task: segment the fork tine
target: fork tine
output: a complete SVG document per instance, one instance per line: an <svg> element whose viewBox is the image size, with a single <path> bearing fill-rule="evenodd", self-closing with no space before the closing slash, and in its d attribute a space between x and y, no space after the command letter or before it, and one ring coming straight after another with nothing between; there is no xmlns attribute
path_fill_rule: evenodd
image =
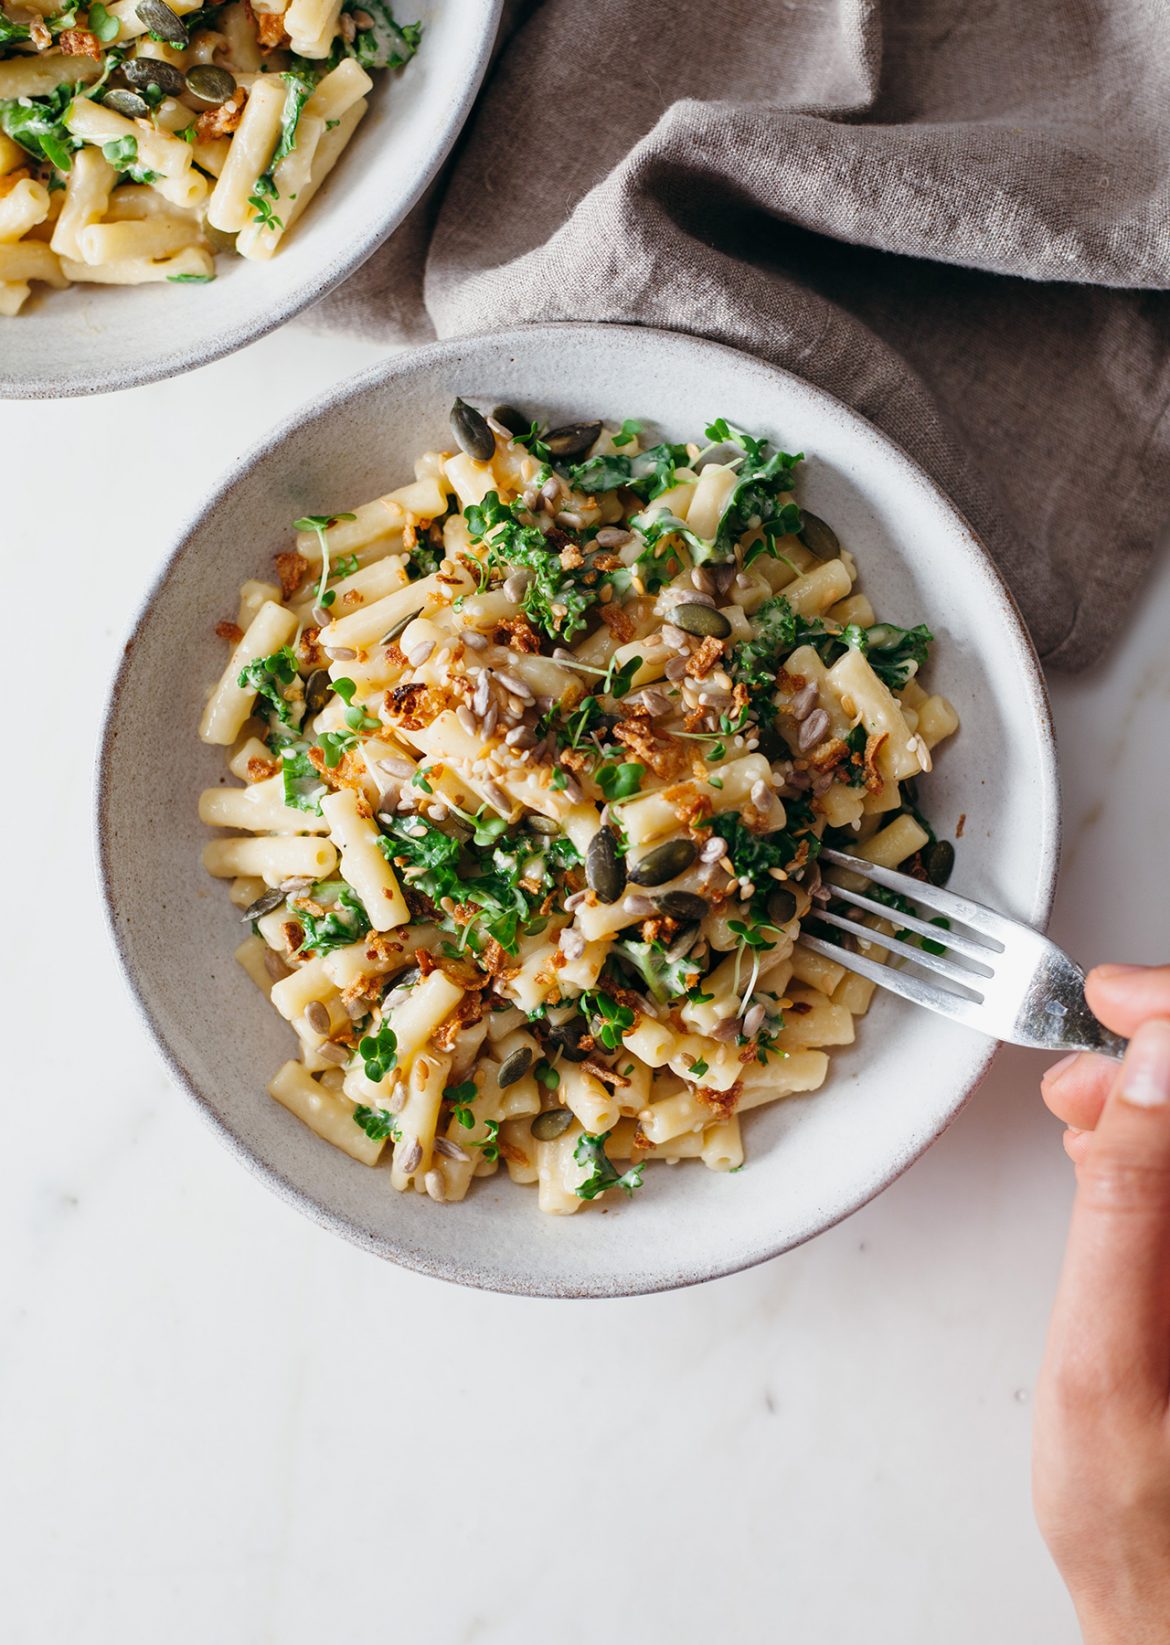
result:
<svg viewBox="0 0 1170 1645"><path fill-rule="evenodd" d="M978 990L979 976L974 972L966 972L919 948L906 943L895 937L873 932L867 927L828 911L819 911L815 917L818 922L824 922L882 948L892 951L922 967L943 977L948 981L969 990L974 1002L981 1003L984 997ZM983 966L983 976L994 976L990 970ZM932 932L938 932L938 927L926 927Z"/></svg>
<svg viewBox="0 0 1170 1645"><path fill-rule="evenodd" d="M923 881L914 880L899 872L832 849L823 849L818 860L847 869L888 889L910 895L925 906L962 923L985 936L1002 950L1005 945L1000 939L1001 934L1010 935L1014 923L985 906Z"/></svg>
<svg viewBox="0 0 1170 1645"><path fill-rule="evenodd" d="M980 1028L980 1006L977 1002L937 987L933 984L908 972L899 971L822 939L801 933L801 944L819 954L872 981L886 990L953 1019Z"/></svg>
<svg viewBox="0 0 1170 1645"><path fill-rule="evenodd" d="M834 897L941 943L940 928L919 917L894 910L866 896L828 881ZM946 946L973 960L976 968L987 977L994 973L984 962L1003 950L973 940L964 934L947 931L945 935Z"/></svg>

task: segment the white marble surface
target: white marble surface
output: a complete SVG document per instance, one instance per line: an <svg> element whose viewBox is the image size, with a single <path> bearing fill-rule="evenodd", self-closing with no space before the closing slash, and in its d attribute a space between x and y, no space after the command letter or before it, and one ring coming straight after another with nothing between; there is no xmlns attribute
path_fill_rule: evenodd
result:
<svg viewBox="0 0 1170 1645"><path fill-rule="evenodd" d="M0 1634L9 1645L368 1643L396 1637L489 1645L575 1645L608 1635L646 1645L790 1639L805 1645L986 1645L990 1639L1073 1645L1076 1625L1030 1518L1028 1478L1030 1399L1069 1206L1070 1170L1036 1092L1037 1058L1006 1052L978 1097L920 1164L874 1204L812 1245L755 1271L689 1292L618 1303L532 1302L463 1292L387 1267L308 1224L239 1169L169 1085L135 1022L106 944L89 864L89 759L126 616L201 480L262 429L375 352L288 331L182 381L84 403L0 406L5 587L15 608L8 667L20 718L7 735L12 789L48 798L34 820L9 825L4 998L9 1002L0 1176ZM1170 566L1162 566L1141 616L1106 669L1054 687L1066 789L1067 847L1054 933L1079 959L1165 957L1165 888L1170 870L1165 722L1170 705Z"/></svg>

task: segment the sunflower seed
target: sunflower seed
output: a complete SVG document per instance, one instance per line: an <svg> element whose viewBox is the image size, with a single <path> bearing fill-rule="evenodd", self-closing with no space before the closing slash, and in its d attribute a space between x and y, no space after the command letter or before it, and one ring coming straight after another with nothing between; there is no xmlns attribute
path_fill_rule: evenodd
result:
<svg viewBox="0 0 1170 1645"><path fill-rule="evenodd" d="M510 816L511 810L511 803L499 786L494 782L488 781L483 784L484 792L492 806L504 817Z"/></svg>
<svg viewBox="0 0 1170 1645"><path fill-rule="evenodd" d="M428 660L435 648L435 642L428 640L422 640L413 646L406 654L406 659L411 668L418 668Z"/></svg>
<svg viewBox="0 0 1170 1645"><path fill-rule="evenodd" d="M258 919L277 908L285 899L286 893L281 886L268 890L246 907L241 917L242 922Z"/></svg>
<svg viewBox="0 0 1170 1645"><path fill-rule="evenodd" d="M346 647L333 647L323 646L322 648L327 656L332 660L341 661L348 661L355 660L357 656L357 650Z"/></svg>
<svg viewBox="0 0 1170 1645"><path fill-rule="evenodd" d="M743 1018L743 1033L749 1039L754 1038L763 1023L766 1013L765 1004L757 1002L747 1011Z"/></svg>
<svg viewBox="0 0 1170 1645"><path fill-rule="evenodd" d="M585 940L581 933L573 929L566 929L561 934L559 946L566 959L574 961L580 958L585 950Z"/></svg>
<svg viewBox="0 0 1170 1645"><path fill-rule="evenodd" d="M472 650L478 652L487 649L489 643L486 636L471 628L467 628L461 631L461 637L465 645Z"/></svg>
<svg viewBox="0 0 1170 1645"><path fill-rule="evenodd" d="M393 625L380 639L379 644L387 645L396 641L402 634L407 626L415 620L416 612L408 612Z"/></svg>
<svg viewBox="0 0 1170 1645"><path fill-rule="evenodd" d="M702 862L710 864L719 861L725 851L725 841L719 835L712 835L704 844L699 854Z"/></svg>
<svg viewBox="0 0 1170 1645"><path fill-rule="evenodd" d="M416 1171L422 1160L422 1148L416 1137L408 1141L404 1138L398 1146L402 1151L400 1159L396 1148L395 1163L403 1174L409 1175Z"/></svg>
<svg viewBox="0 0 1170 1645"><path fill-rule="evenodd" d="M535 742L535 734L529 726L521 725L513 729L506 734L504 740L507 746L514 748L531 748Z"/></svg>
<svg viewBox="0 0 1170 1645"><path fill-rule="evenodd" d="M475 715L467 705L460 703L455 711L456 718L459 725L470 735L478 734L480 727Z"/></svg>
<svg viewBox="0 0 1170 1645"><path fill-rule="evenodd" d="M493 703L489 707L483 719L482 730L484 737L490 737L495 730L498 719L498 707Z"/></svg>
<svg viewBox="0 0 1170 1645"><path fill-rule="evenodd" d="M680 650L686 646L688 636L683 630L671 622L663 624L661 631L662 638L671 649Z"/></svg>
<svg viewBox="0 0 1170 1645"><path fill-rule="evenodd" d="M396 757L382 758L376 762L380 769L387 774L404 780L410 778L414 772L414 767L404 759Z"/></svg>
<svg viewBox="0 0 1170 1645"><path fill-rule="evenodd" d="M480 672L473 694L471 706L474 714L481 719L487 711L490 699L490 679L486 672Z"/></svg>
<svg viewBox="0 0 1170 1645"><path fill-rule="evenodd" d="M438 1204L444 1202L446 1198L446 1191L443 1177L440 1171L432 1168L425 1173L424 1180L424 1186L429 1197Z"/></svg>
<svg viewBox="0 0 1170 1645"><path fill-rule="evenodd" d="M519 604L524 598L530 583L530 574L525 571L518 571L509 576L502 585L505 596L514 604Z"/></svg>
<svg viewBox="0 0 1170 1645"><path fill-rule="evenodd" d="M572 511L562 510L555 515L554 523L563 529L572 530L581 530L585 522L580 514Z"/></svg>
<svg viewBox="0 0 1170 1645"><path fill-rule="evenodd" d="M673 656L665 665L664 672L667 679L675 683L685 677L689 656Z"/></svg>
<svg viewBox="0 0 1170 1645"><path fill-rule="evenodd" d="M319 1034L326 1034L331 1026L330 1014L324 1003L319 1000L311 1000L304 1011L305 1018L311 1028Z"/></svg>
<svg viewBox="0 0 1170 1645"><path fill-rule="evenodd" d="M597 546L606 549L618 549L633 540L633 533L624 527L606 526L598 531L594 540Z"/></svg>
<svg viewBox="0 0 1170 1645"><path fill-rule="evenodd" d="M270 948L265 948L263 959L266 971L275 982L291 975L291 969L277 952Z"/></svg>
<svg viewBox="0 0 1170 1645"><path fill-rule="evenodd" d="M622 910L633 918L642 918L652 915L655 911L654 905L650 898L640 894L632 894L625 897L622 902Z"/></svg>
<svg viewBox="0 0 1170 1645"><path fill-rule="evenodd" d="M344 1067L349 1063L351 1054L345 1047L332 1041L326 1040L316 1048L316 1054L324 1060L338 1067Z"/></svg>
<svg viewBox="0 0 1170 1645"><path fill-rule="evenodd" d="M799 750L803 753L810 751L822 741L830 729L830 715L822 708L816 708L800 724L797 740Z"/></svg>
<svg viewBox="0 0 1170 1645"><path fill-rule="evenodd" d="M735 1038L739 1035L741 1025L738 1018L733 1018L717 1025L710 1032L710 1037L723 1044Z"/></svg>
<svg viewBox="0 0 1170 1645"><path fill-rule="evenodd" d="M799 722L805 720L817 705L818 697L818 689L815 683L809 683L800 689L793 698L789 706L792 717Z"/></svg>
<svg viewBox="0 0 1170 1645"><path fill-rule="evenodd" d="M510 673L499 671L495 677L498 684L506 691L524 703L531 704L535 701L533 695L526 685Z"/></svg>
<svg viewBox="0 0 1170 1645"><path fill-rule="evenodd" d="M469 1162L470 1157L467 1153L457 1142L450 1138L436 1135L433 1146L436 1153L446 1158L463 1163Z"/></svg>

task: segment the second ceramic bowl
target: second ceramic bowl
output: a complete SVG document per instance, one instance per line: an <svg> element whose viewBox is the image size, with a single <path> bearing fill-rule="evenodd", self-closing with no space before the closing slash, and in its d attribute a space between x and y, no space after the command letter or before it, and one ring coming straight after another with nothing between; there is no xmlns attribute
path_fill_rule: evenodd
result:
<svg viewBox="0 0 1170 1645"><path fill-rule="evenodd" d="M40 286L20 316L4 321L0 361L0 398L58 398L118 390L180 374L226 355L274 329L328 293L365 261L403 220L442 165L471 109L494 44L503 0L419 0L410 15L423 23L422 46L403 72L378 75L368 111L330 178L276 256L267 263L220 256L215 281L206 286L168 283L123 287L80 284L59 292Z"/></svg>

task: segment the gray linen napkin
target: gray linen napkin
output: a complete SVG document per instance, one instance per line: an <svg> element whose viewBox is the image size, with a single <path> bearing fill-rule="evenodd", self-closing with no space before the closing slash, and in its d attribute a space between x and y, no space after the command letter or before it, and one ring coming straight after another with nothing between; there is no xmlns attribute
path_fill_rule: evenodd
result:
<svg viewBox="0 0 1170 1645"><path fill-rule="evenodd" d="M1096 661L1124 618L1170 508L1170 8L1161 0L688 0L551 0L513 7L486 90L447 175L389 244L310 319L382 339L447 336L531 320L593 319L665 326L718 339L786 367L835 393L891 435L942 483L990 546L1048 663L1074 669Z"/></svg>

